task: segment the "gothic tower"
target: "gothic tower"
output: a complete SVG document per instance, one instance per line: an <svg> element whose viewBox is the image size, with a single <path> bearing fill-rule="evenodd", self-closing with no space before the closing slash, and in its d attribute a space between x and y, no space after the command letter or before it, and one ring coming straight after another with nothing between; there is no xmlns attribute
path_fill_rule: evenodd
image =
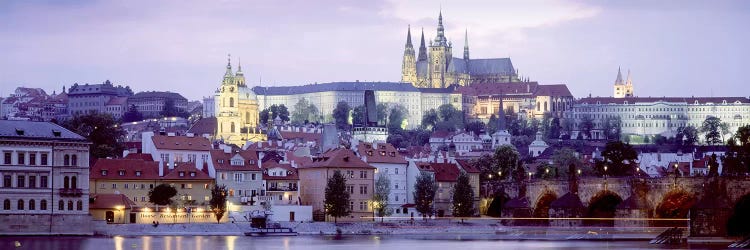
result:
<svg viewBox="0 0 750 250"><path fill-rule="evenodd" d="M613 87L614 91L614 93L613 97L618 98L630 97L634 96L633 93L633 88L631 76L629 69L628 72L627 81L623 81L623 80L620 68L618 66L618 71L616 79Z"/></svg>
<svg viewBox="0 0 750 250"><path fill-rule="evenodd" d="M244 74L242 71L241 64L241 60L239 60L238 65L238 69L235 75L234 80L235 85L240 86L246 86L246 84Z"/></svg>
<svg viewBox="0 0 750 250"><path fill-rule="evenodd" d="M430 45L428 74L430 78L430 87L435 88L443 88L447 87L445 84L446 71L452 58L452 45L447 39L444 34L444 27L442 21L442 12L440 12L438 22L437 35Z"/></svg>
<svg viewBox="0 0 750 250"><path fill-rule="evenodd" d="M418 58L417 60L421 62L422 61L427 61L427 51L425 43L424 32L424 31L422 27L421 35L421 39L419 51Z"/></svg>
<svg viewBox="0 0 750 250"><path fill-rule="evenodd" d="M410 29L410 25L407 31L407 39L405 47L402 65L402 74L401 81L410 83L415 84L417 80L416 71L416 65L415 52L412 43Z"/></svg>

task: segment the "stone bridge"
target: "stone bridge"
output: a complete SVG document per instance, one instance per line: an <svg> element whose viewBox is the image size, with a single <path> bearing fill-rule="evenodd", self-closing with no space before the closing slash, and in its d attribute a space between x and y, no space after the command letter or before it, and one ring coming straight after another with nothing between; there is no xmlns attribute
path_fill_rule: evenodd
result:
<svg viewBox="0 0 750 250"><path fill-rule="evenodd" d="M691 235L726 235L726 221L733 212L735 205L743 196L750 195L750 177L684 177L642 178L635 177L619 178L590 177L577 180L577 192L571 192L574 187L568 180L554 179L536 179L519 183L510 182L498 183L484 183L485 191L483 204L490 204L494 197L504 196L507 201L502 204L502 218L517 218L526 217L548 219L542 224L564 226L574 226L587 224L585 219L576 221L569 218L611 218L609 226L687 226L685 219L690 219ZM665 219L684 219L680 221L669 221ZM567 218L564 222L553 218ZM524 224L518 221L510 224ZM637 218L630 221L626 218Z"/></svg>

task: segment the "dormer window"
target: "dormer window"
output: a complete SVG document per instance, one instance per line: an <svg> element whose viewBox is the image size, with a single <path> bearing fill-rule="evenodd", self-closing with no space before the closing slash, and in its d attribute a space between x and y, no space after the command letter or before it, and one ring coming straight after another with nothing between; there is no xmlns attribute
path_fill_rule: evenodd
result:
<svg viewBox="0 0 750 250"><path fill-rule="evenodd" d="M219 159L218 162L220 164L224 164L224 160L223 159Z"/></svg>
<svg viewBox="0 0 750 250"><path fill-rule="evenodd" d="M233 159L235 160L231 160L231 165L236 166L242 166L243 164L243 160L241 159Z"/></svg>
<svg viewBox="0 0 750 250"><path fill-rule="evenodd" d="M383 156L387 155L386 154L386 152L384 151L380 151L380 155Z"/></svg>
<svg viewBox="0 0 750 250"><path fill-rule="evenodd" d="M370 151L367 151L367 155L370 156L374 155L373 154L372 150L368 150Z"/></svg>
<svg viewBox="0 0 750 250"><path fill-rule="evenodd" d="M124 176L125 174L125 170L119 170L118 173L119 176Z"/></svg>
<svg viewBox="0 0 750 250"><path fill-rule="evenodd" d="M101 170L101 175L103 176L107 176L108 171L106 170Z"/></svg>
<svg viewBox="0 0 750 250"><path fill-rule="evenodd" d="M142 172L140 171L136 171L135 174L137 176L141 176Z"/></svg>
<svg viewBox="0 0 750 250"><path fill-rule="evenodd" d="M192 171L191 170L190 175L191 177L195 177L196 176L196 172Z"/></svg>
<svg viewBox="0 0 750 250"><path fill-rule="evenodd" d="M184 177L185 176L185 172L183 171L179 171L178 175L180 176L178 177Z"/></svg>

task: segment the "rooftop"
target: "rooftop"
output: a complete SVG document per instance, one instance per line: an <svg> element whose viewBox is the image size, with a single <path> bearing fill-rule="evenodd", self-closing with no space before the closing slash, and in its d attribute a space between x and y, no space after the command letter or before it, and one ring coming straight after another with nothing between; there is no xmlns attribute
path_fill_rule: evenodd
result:
<svg viewBox="0 0 750 250"><path fill-rule="evenodd" d="M59 125L49 122L20 121L16 120L0 120L0 138L13 139L51 140L86 141L84 137L73 132Z"/></svg>
<svg viewBox="0 0 750 250"><path fill-rule="evenodd" d="M206 138L198 136L179 136L159 135L155 135L151 138L156 148L160 149L181 150L204 151L211 150L211 145L210 141Z"/></svg>
<svg viewBox="0 0 750 250"><path fill-rule="evenodd" d="M284 86L266 87L256 86L251 89L258 95L287 95L311 93L331 91L362 91L366 90L385 91L405 91L416 92L420 91L409 83L391 82L338 82L322 83L294 86Z"/></svg>
<svg viewBox="0 0 750 250"><path fill-rule="evenodd" d="M300 168L364 168L373 169L375 168L363 161L358 157L354 153L354 152L348 149L336 148L325 152L318 157L314 157L312 163L300 166Z"/></svg>

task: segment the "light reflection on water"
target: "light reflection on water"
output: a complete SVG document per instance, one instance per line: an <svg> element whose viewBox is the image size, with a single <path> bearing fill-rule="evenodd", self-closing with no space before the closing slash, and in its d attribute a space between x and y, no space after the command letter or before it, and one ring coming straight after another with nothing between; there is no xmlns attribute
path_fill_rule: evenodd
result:
<svg viewBox="0 0 750 250"><path fill-rule="evenodd" d="M328 236L277 237L259 238L240 236L177 236L99 237L0 237L0 249L22 249L97 250L101 249L128 250L133 249L156 250L160 249L177 250L209 250L218 249L237 250L252 249L275 250L301 249L312 250L357 250L380 249L433 250L446 249L457 250L496 249L500 247L504 249L636 249L655 248L660 249L669 248L673 249L706 248L724 249L727 245L684 245L667 247L649 244L643 241L621 241L617 242L603 241L539 241L535 240L513 241L498 240L497 236L491 235L439 235L401 236L385 235L383 236L344 236L341 240ZM15 241L21 242L21 247L15 248L13 245Z"/></svg>

